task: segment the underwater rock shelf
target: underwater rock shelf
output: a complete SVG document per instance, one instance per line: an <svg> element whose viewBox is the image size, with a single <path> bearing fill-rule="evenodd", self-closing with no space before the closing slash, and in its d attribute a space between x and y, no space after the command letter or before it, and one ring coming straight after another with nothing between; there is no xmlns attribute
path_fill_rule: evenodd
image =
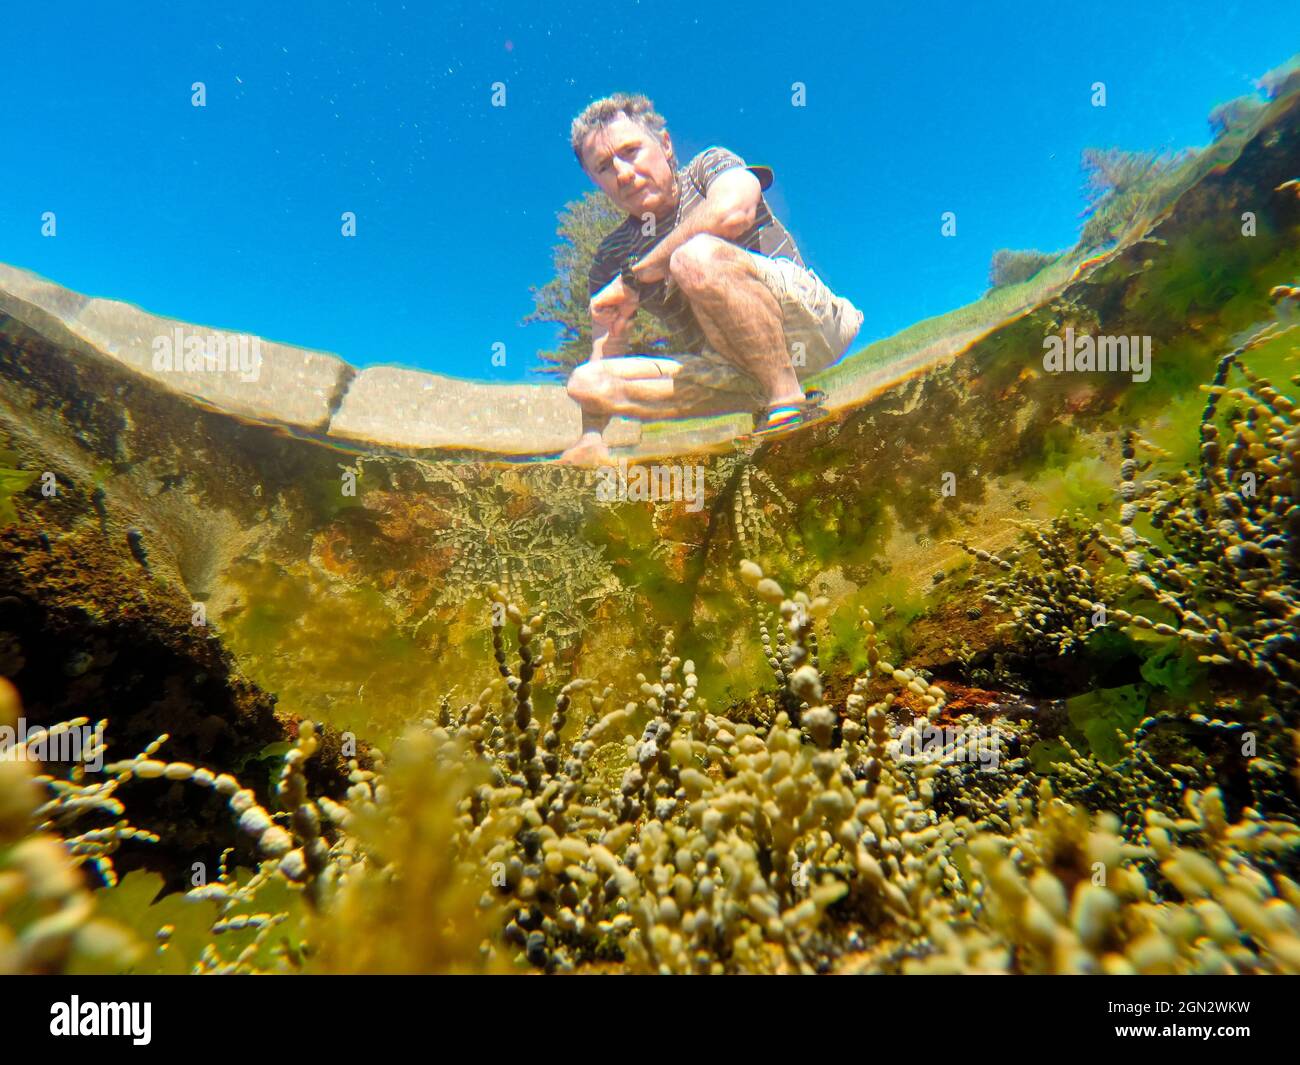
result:
<svg viewBox="0 0 1300 1065"><path fill-rule="evenodd" d="M120 371L145 378L203 408L343 446L402 454L448 453L483 459L553 456L577 440L581 430L581 412L560 385L487 383L383 365L359 370L334 355L154 315L126 302L84 296L22 269L0 263L0 312L30 328L69 355L84 360L101 360ZM969 328L931 342L883 365L855 373L853 355L837 365L835 380L826 384L828 407L837 410L861 404L958 355L989 331ZM739 413L676 423L655 423L647 438L639 421L614 417L605 433L606 442L633 458L668 457L721 446L750 430L749 414ZM180 352L191 338L219 340L229 355L222 369L185 370ZM1063 286L1033 294L1039 304ZM1033 309L1031 304L1014 309L1017 315Z"/></svg>
<svg viewBox="0 0 1300 1065"><path fill-rule="evenodd" d="M125 302L82 296L20 268L0 264L0 311L85 358L98 357L211 408L239 417L350 443L406 450L461 449L507 456L556 453L575 441L581 432L580 410L559 385L491 384L390 367L358 370L334 355L156 316ZM169 355L191 337L218 337L230 353L226 369L184 370ZM638 424L617 418L609 433L614 446L634 445L641 437ZM260 360L252 358L254 338Z"/></svg>

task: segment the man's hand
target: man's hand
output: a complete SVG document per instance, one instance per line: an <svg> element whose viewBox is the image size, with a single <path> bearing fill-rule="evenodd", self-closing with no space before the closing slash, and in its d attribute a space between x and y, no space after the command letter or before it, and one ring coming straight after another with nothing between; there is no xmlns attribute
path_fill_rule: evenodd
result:
<svg viewBox="0 0 1300 1065"><path fill-rule="evenodd" d="M624 285L620 277L616 277L593 298L590 305L593 322L593 360L601 358L605 354L624 354L627 332L639 306L639 297Z"/></svg>
<svg viewBox="0 0 1300 1065"><path fill-rule="evenodd" d="M608 325L612 330L616 323L621 322L624 329L635 313L639 305L639 296L624 285L620 276L616 276L610 283L592 298L591 309L594 321Z"/></svg>

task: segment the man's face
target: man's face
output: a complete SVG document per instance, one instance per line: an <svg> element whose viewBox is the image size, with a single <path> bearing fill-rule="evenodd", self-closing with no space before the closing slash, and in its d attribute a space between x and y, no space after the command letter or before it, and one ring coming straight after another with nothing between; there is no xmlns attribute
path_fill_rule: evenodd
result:
<svg viewBox="0 0 1300 1065"><path fill-rule="evenodd" d="M599 187L619 209L637 218L649 212L661 219L675 210L674 171L667 154L672 142L666 132L657 138L638 124L621 115L610 123L588 135L582 149L584 167Z"/></svg>

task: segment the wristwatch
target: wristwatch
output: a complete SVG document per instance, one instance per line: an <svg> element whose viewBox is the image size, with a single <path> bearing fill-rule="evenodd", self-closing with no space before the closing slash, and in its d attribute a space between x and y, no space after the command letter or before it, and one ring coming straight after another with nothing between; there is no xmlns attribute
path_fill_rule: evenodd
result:
<svg viewBox="0 0 1300 1065"><path fill-rule="evenodd" d="M621 272L620 277L623 285L639 297L652 287L652 283L646 283L639 280L633 272L632 268L639 260L639 256L634 256L629 259Z"/></svg>

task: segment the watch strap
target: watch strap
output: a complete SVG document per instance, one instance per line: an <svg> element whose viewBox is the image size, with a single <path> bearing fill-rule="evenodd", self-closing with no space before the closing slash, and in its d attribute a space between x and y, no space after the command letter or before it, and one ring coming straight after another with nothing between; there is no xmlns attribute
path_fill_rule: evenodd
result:
<svg viewBox="0 0 1300 1065"><path fill-rule="evenodd" d="M632 272L632 268L640 258L635 256L628 260L620 274L623 284L639 296L651 286L638 280Z"/></svg>

